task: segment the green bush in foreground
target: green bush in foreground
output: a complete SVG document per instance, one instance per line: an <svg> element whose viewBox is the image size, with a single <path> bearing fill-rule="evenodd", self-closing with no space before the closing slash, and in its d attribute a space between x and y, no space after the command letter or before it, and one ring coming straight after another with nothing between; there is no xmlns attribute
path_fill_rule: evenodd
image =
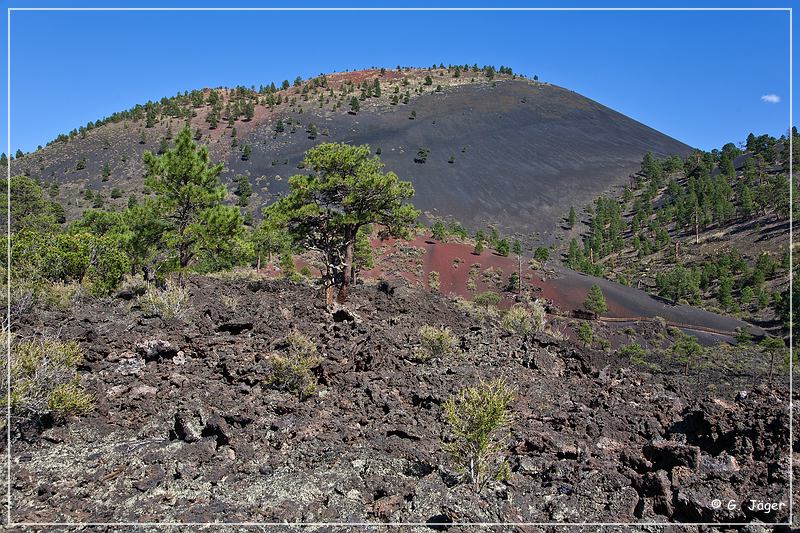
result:
<svg viewBox="0 0 800 533"><path fill-rule="evenodd" d="M293 331L287 338L288 349L286 354L274 354L271 358L272 369L269 383L278 390L296 393L300 401L316 394L317 384L316 378L310 370L320 363L316 345L306 336Z"/></svg>
<svg viewBox="0 0 800 533"><path fill-rule="evenodd" d="M15 277L26 282L45 281L66 283L77 282L84 284L94 296L105 296L111 293L130 269L130 263L122 248L123 244L119 238L110 235L98 236L83 232L74 234L42 234L23 229L12 237L12 272Z"/></svg>
<svg viewBox="0 0 800 533"><path fill-rule="evenodd" d="M448 355L454 352L456 347L456 341L449 328L445 327L438 327L427 325L423 325L419 330L419 337L421 344L421 358L425 360L435 357Z"/></svg>
<svg viewBox="0 0 800 533"><path fill-rule="evenodd" d="M495 306L499 303L502 298L500 294L491 291L487 291L478 294L474 296L472 301L476 305L488 308L491 306Z"/></svg>
<svg viewBox="0 0 800 533"><path fill-rule="evenodd" d="M510 470L502 454L503 445L513 418L510 407L514 392L503 380L497 379L490 382L481 381L477 386L463 389L444 403L444 414L453 438L443 446L465 477L478 491L491 479L506 480L510 475Z"/></svg>
<svg viewBox="0 0 800 533"><path fill-rule="evenodd" d="M189 297L188 290L176 284L167 281L164 289L159 289L154 286L150 286L145 294L137 300L142 309L145 316L155 317L159 317L166 320L182 317L189 305Z"/></svg>
<svg viewBox="0 0 800 533"><path fill-rule="evenodd" d="M10 403L12 424L37 423L48 417L57 422L69 415L85 414L93 408L93 400L90 394L86 393L76 372L76 366L83 358L83 352L75 341L64 342L48 339L12 342ZM0 342L4 345L8 340L7 333L3 332L0 336ZM8 399L4 396L0 401L3 407L8 407ZM6 362L2 370L7 371Z"/></svg>
<svg viewBox="0 0 800 533"><path fill-rule="evenodd" d="M532 313L522 305L515 305L506 312L503 317L501 323L502 327L508 332L518 334L526 334L530 332L532 328Z"/></svg>
<svg viewBox="0 0 800 533"><path fill-rule="evenodd" d="M546 310L542 301L536 298L530 305L529 309L531 313L532 323L534 331L541 332L545 330L546 322Z"/></svg>

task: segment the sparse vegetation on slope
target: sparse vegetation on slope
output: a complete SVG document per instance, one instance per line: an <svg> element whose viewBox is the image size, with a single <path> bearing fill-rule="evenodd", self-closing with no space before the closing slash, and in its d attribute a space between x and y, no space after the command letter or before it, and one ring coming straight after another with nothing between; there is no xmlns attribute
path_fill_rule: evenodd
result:
<svg viewBox="0 0 800 533"><path fill-rule="evenodd" d="M776 139L765 135L758 137L750 134L743 151L729 143L720 150L693 153L685 158L658 159L649 154L644 157L640 170L618 198L599 197L586 209L590 221L581 246L575 238L570 242L565 258L566 266L591 274L646 288L668 299L738 316L756 323L771 326L787 324L788 246L787 222L789 214L788 143L786 138ZM797 132L793 130L797 147Z"/></svg>

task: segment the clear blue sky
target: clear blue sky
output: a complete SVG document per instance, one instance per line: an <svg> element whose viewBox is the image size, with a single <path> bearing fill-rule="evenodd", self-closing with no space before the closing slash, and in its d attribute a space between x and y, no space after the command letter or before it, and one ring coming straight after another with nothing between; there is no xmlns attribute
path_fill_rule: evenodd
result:
<svg viewBox="0 0 800 533"><path fill-rule="evenodd" d="M12 76L11 149L31 150L78 126L133 105L194 88L259 84L347 69L403 65L427 66L434 62L507 65L525 74L577 91L691 145L705 149L743 140L749 132L780 135L789 128L789 16L787 12L248 12L113 12L15 11L11 13ZM732 0L718 6L792 6L790 2L748 4ZM176 2L172 6L226 6L225 2ZM124 6L111 0L102 4L77 0L72 6ZM389 5L354 1L339 3L346 6ZM10 7L30 7L36 3L10 0ZM0 133L1 151L6 151L6 128ZM466 0L449 6L482 5ZM6 105L1 105L2 122L6 123ZM127 5L146 6L147 2L128 1ZM607 6L636 5L618 1ZM665 2L661 5L681 6L678 2ZM256 5L243 0L238 6ZM390 5L414 5L397 1Z"/></svg>

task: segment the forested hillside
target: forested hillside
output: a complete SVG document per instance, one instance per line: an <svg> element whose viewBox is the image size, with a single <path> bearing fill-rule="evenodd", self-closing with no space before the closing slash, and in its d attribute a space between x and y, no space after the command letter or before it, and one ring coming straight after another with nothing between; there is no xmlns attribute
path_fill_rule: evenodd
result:
<svg viewBox="0 0 800 533"><path fill-rule="evenodd" d="M750 135L741 150L731 143L710 152L696 151L685 158L658 159L647 153L639 169L618 197L600 196L584 210L585 227L580 238L573 237L565 251L564 263L571 268L646 289L667 299L738 316L753 323L774 328L788 327L788 293L790 193L788 139ZM800 143L794 129L794 166L798 161ZM581 230L574 216L567 216L567 225L576 225L576 231Z"/></svg>

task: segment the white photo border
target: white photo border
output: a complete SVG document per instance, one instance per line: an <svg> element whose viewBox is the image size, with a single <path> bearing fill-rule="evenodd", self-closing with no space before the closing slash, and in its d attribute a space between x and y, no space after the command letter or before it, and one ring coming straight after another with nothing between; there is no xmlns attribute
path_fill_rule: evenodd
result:
<svg viewBox="0 0 800 533"><path fill-rule="evenodd" d="M17 11L294 11L374 11L378 12L475 11L497 12L532 11L640 11L659 12L768 11L789 12L789 114L788 127L789 149L789 315L789 442L788 522L763 524L769 526L793 526L793 400L793 244L793 181L792 157L793 151L792 118L793 104L792 25L793 7L538 7L163 7L7 7L7 153L11 155L11 13ZM694 522L687 523L657 522L604 523L600 522L450 522L441 524L425 522L171 522L13 522L12 517L11 477L12 469L11 438L11 335L6 335L7 366L6 389L7 502L6 526L31 527L155 527L159 526L176 527L262 527L266 526L307 527L339 526L352 527L419 527L440 525L445 526L506 527L534 526L543 527L624 527L628 526L651 527L662 526L685 527L707 526L712 527L732 527L753 525L751 522L740 523ZM11 192L11 166L9 161L7 168L7 300L5 328L10 332L11 320L11 222L10 214Z"/></svg>

